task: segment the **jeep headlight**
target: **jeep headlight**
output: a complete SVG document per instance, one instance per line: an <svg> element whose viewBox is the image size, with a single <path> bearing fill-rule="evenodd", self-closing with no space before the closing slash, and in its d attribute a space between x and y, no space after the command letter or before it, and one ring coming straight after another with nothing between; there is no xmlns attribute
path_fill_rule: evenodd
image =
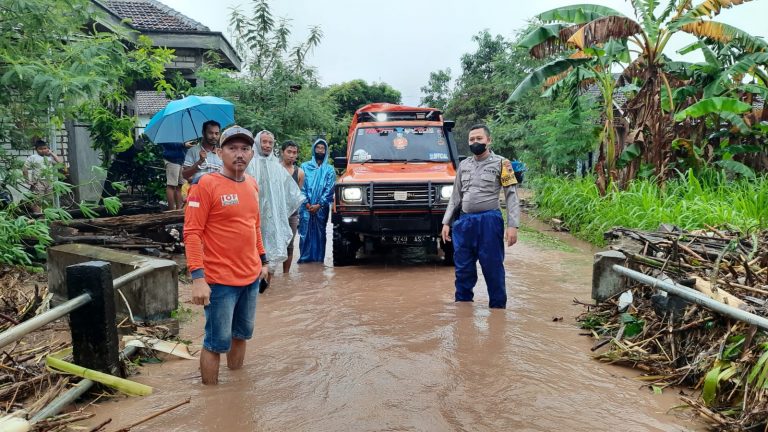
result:
<svg viewBox="0 0 768 432"><path fill-rule="evenodd" d="M440 196L441 200L445 200L445 201L449 200L453 192L454 185L446 185L440 188Z"/></svg>
<svg viewBox="0 0 768 432"><path fill-rule="evenodd" d="M362 188L358 187L347 187L342 190L342 197L343 201L350 202L358 202L362 201Z"/></svg>

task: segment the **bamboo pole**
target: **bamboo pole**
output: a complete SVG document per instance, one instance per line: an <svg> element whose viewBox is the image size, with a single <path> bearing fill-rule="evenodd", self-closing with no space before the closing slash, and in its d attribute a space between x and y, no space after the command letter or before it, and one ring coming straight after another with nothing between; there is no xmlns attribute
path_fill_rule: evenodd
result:
<svg viewBox="0 0 768 432"><path fill-rule="evenodd" d="M152 394L152 388L142 384L79 366L49 355L46 358L46 365L52 368L88 379L114 388L122 392L131 396L146 396Z"/></svg>

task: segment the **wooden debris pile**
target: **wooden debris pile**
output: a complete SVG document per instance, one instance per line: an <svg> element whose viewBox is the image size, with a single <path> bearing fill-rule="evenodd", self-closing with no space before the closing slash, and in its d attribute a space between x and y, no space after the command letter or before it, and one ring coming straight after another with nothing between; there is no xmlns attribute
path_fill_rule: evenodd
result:
<svg viewBox="0 0 768 432"><path fill-rule="evenodd" d="M167 212L129 215L88 219L75 219L68 221L55 223L51 229L51 235L56 244L77 243L92 244L121 250L154 251L154 255L159 255L163 253L181 253L182 233L184 214L184 210L176 210Z"/></svg>
<svg viewBox="0 0 768 432"><path fill-rule="evenodd" d="M32 292L28 289L23 289L23 282L33 277L28 273L13 267L0 267L0 332L5 330L36 315L38 310L42 306L46 291L42 292L37 284L34 285L34 291Z"/></svg>
<svg viewBox="0 0 768 432"><path fill-rule="evenodd" d="M70 379L66 376L52 373L45 368L45 356L69 346L69 336L68 327L59 323L52 323L40 331L31 334L23 340L9 345L0 349L0 416L22 410L29 415L33 415L44 407L60 394L68 389ZM46 308L47 290L34 283L34 289L29 288L36 277L17 268L0 268L0 331L4 331L35 316ZM57 419L58 423L44 430L54 430L56 425L66 424L65 417Z"/></svg>
<svg viewBox="0 0 768 432"><path fill-rule="evenodd" d="M597 341L593 349L596 358L606 362L627 365L643 371L642 380L647 381L655 392L669 386L681 386L694 389L682 399L721 430L753 430L768 425L768 333L744 322L731 318L644 284L628 281L628 290L598 305L587 305L589 309L578 318L581 324ZM744 310L760 316L768 317L768 231L746 235L715 230L685 233L671 227L664 227L655 233L626 229L615 229L606 234L629 259L628 266L657 278L689 287L732 308Z"/></svg>
<svg viewBox="0 0 768 432"><path fill-rule="evenodd" d="M46 358L71 348L70 329L65 320L58 320L26 335L20 340L0 348L0 430L6 430L4 421L9 421L12 417L29 421L58 397L66 392L80 381L79 377L58 372L46 366ZM47 302L50 297L44 284L45 276L27 273L16 267L0 267L0 332L22 323L47 310ZM60 431L73 430L74 424L94 415L80 410L74 410L32 424L31 431ZM170 337L171 331L165 326L137 327L133 324L126 324L127 330L138 335L146 335L144 339L159 345L172 347L175 355L177 351L190 357L186 347L178 343L174 344L163 341ZM140 348L140 358L156 358L153 350ZM126 358L121 366L131 371L136 366ZM104 429L100 427L92 430Z"/></svg>

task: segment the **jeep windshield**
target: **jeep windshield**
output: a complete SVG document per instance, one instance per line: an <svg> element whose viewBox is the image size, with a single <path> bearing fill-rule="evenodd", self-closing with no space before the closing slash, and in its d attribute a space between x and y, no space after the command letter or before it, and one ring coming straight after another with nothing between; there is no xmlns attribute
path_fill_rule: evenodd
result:
<svg viewBox="0 0 768 432"><path fill-rule="evenodd" d="M382 162L450 162L450 156L447 141L441 127L372 127L358 129L355 136L351 157L351 163Z"/></svg>

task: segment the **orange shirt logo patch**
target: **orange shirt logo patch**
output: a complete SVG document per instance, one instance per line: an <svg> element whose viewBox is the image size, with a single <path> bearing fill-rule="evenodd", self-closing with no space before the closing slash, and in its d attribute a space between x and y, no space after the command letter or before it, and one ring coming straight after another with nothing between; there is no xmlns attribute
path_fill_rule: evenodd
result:
<svg viewBox="0 0 768 432"><path fill-rule="evenodd" d="M226 194L221 196L221 202L222 206L236 205L239 204L238 194Z"/></svg>

